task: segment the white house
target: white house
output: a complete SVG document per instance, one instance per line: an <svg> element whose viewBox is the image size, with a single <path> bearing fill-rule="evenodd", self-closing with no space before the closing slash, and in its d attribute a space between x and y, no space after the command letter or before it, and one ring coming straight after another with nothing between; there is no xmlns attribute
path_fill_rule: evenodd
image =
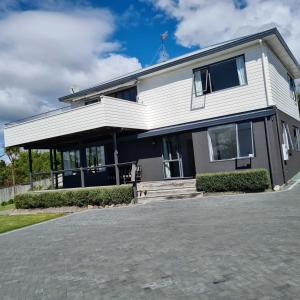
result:
<svg viewBox="0 0 300 300"><path fill-rule="evenodd" d="M225 42L190 53L125 75L84 90L60 98L68 107L11 123L5 126L5 146L21 146L27 149L50 149L53 174L63 173L64 187L103 185L121 182L130 176L131 165L136 162L141 182L176 178L192 178L198 173L253 168L265 168L269 170L273 185L284 183L300 170L300 121L294 79L300 78L300 66L276 28ZM63 159L63 170L57 170L56 159L58 151Z"/></svg>

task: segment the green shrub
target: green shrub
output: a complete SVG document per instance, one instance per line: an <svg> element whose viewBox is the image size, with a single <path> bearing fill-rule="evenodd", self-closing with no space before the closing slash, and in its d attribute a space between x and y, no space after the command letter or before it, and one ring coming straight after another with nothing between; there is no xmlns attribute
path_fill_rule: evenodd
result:
<svg viewBox="0 0 300 300"><path fill-rule="evenodd" d="M251 169L253 170L234 171L230 172L210 173L206 173L197 175L196 180L197 189L206 192L224 192L229 191L252 192L257 192L266 190L270 185L269 174L266 169Z"/></svg>
<svg viewBox="0 0 300 300"><path fill-rule="evenodd" d="M10 199L7 201L3 201L1 204L1 206L4 206L9 205L14 203L14 199Z"/></svg>
<svg viewBox="0 0 300 300"><path fill-rule="evenodd" d="M15 202L16 208L21 208L25 209L32 208L47 208L51 207L74 206L78 206L80 207L90 205L96 205L100 206L116 204L129 204L133 198L133 191L132 187L128 185L122 186L108 187L96 188L74 189L60 191L60 190L53 191L35 192L29 192L22 194L17 195L15 198Z"/></svg>

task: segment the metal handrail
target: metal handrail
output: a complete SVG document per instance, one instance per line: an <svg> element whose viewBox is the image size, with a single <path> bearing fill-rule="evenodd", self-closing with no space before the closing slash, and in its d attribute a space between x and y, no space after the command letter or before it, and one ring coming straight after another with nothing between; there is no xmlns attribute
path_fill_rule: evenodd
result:
<svg viewBox="0 0 300 300"><path fill-rule="evenodd" d="M15 121L9 122L4 124L4 128L8 128L16 125L31 121L33 121L40 118L48 117L57 115L61 113L66 112L73 110L83 108L87 105L77 106L74 107L70 105L63 107L51 110L46 112L20 119ZM108 97L110 98L123 101L127 101L130 103L134 103L134 102L123 99L112 97ZM92 104L101 103L101 98L100 96L99 99L96 103L94 103Z"/></svg>
<svg viewBox="0 0 300 300"><path fill-rule="evenodd" d="M29 121L31 121L37 119L41 117L51 116L59 114L59 113L69 111L77 107L73 107L70 105L68 106L67 106L59 108L42 113L24 118L14 121L6 123L4 125L5 128Z"/></svg>
<svg viewBox="0 0 300 300"><path fill-rule="evenodd" d="M70 169L67 169L55 170L47 172L40 172L32 173L33 176L49 175L54 174L58 174L68 172L74 172L87 171L91 170L107 168L111 167L115 167L115 164L105 164L107 165L102 165L91 167L82 167ZM118 163L117 166L121 166L128 165L137 164L137 161L133 161L129 162L126 162Z"/></svg>

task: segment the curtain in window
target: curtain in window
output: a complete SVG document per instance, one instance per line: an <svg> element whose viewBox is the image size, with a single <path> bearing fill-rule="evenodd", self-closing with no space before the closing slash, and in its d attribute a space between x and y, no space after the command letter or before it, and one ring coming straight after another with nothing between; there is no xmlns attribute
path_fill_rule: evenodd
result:
<svg viewBox="0 0 300 300"><path fill-rule="evenodd" d="M283 130L282 135L283 133L283 141L285 146L287 150L293 149L293 145L289 129L288 125L284 122L282 122L282 126Z"/></svg>
<svg viewBox="0 0 300 300"><path fill-rule="evenodd" d="M195 94L196 96L200 96L203 95L203 89L201 75L201 71L195 71L194 74L194 82Z"/></svg>
<svg viewBox="0 0 300 300"><path fill-rule="evenodd" d="M238 75L240 85L242 85L246 84L246 80L245 67L244 57L242 56L236 58L236 63Z"/></svg>

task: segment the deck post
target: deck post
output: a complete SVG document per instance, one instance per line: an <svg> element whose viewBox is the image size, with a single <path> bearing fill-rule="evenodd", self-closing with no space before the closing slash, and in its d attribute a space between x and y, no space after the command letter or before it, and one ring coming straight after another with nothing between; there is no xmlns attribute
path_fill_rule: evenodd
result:
<svg viewBox="0 0 300 300"><path fill-rule="evenodd" d="M50 151L50 167L51 183L51 189L54 189L54 180L53 165L53 151L52 149L48 150Z"/></svg>
<svg viewBox="0 0 300 300"><path fill-rule="evenodd" d="M57 154L57 150L55 149L54 149L54 167L56 172L55 175L55 188L58 189L58 175L57 171L58 171Z"/></svg>
<svg viewBox="0 0 300 300"><path fill-rule="evenodd" d="M32 166L32 152L30 147L28 150L28 154L29 170L29 179L30 189L33 190L33 174L31 173L33 173L32 169L33 171Z"/></svg>
<svg viewBox="0 0 300 300"><path fill-rule="evenodd" d="M85 186L85 179L83 167L80 167L80 171L81 183L81 187L84 188Z"/></svg>
<svg viewBox="0 0 300 300"><path fill-rule="evenodd" d="M119 164L118 160L118 156L117 141L116 133L114 130L113 135L113 140L114 156L115 173L116 181L116 185L120 185L120 181L119 168L118 164Z"/></svg>

